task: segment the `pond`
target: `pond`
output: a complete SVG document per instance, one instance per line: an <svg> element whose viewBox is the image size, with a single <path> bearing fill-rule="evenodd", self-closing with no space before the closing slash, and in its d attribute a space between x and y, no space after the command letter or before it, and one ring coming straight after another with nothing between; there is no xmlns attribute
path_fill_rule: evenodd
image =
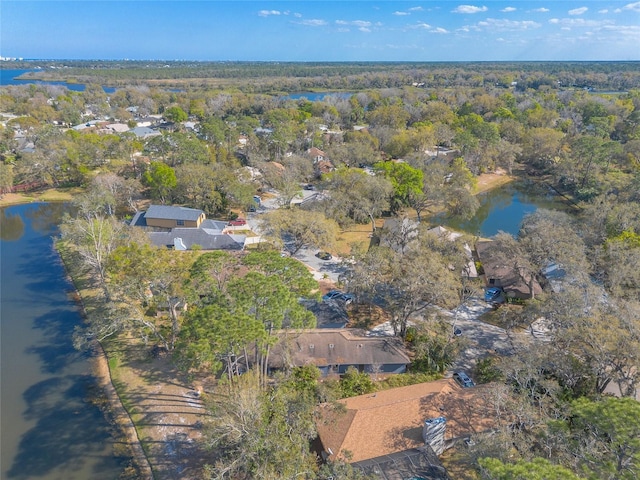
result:
<svg viewBox="0 0 640 480"><path fill-rule="evenodd" d="M74 351L71 338L74 328L82 322L81 312L71 296L73 289L53 244L52 236L57 233L57 224L66 208L64 204L42 203L14 206L0 209L1 312L0 387L2 413L0 479L115 479L121 474L123 458L115 458L110 426L100 406L102 396L91 373L88 355Z"/></svg>
<svg viewBox="0 0 640 480"><path fill-rule="evenodd" d="M459 220L439 215L429 218L430 223L448 226L456 230L487 238L495 235L500 231L516 235L525 216L534 212L538 209L561 210L568 211L571 207L565 200L549 187L543 184L533 182L515 181L479 195L480 207L473 218L468 220Z"/></svg>

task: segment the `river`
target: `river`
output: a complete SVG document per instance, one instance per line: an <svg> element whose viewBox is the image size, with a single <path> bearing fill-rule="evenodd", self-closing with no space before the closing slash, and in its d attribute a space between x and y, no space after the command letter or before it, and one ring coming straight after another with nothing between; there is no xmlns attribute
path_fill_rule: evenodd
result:
<svg viewBox="0 0 640 480"><path fill-rule="evenodd" d="M74 327L82 322L81 312L70 296L73 289L53 244L52 236L57 233L57 225L65 208L63 204L40 203L0 208L0 262L1 267L0 300L1 329L0 350L1 448L0 479L80 480L118 478L125 459L114 457L114 442L109 424L100 408L101 394L92 375L88 356L74 350L71 340Z"/></svg>

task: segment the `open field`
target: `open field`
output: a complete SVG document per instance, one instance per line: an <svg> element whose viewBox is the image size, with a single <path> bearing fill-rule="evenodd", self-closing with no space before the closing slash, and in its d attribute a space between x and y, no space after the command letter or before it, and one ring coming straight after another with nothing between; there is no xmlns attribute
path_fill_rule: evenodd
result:
<svg viewBox="0 0 640 480"><path fill-rule="evenodd" d="M0 207L18 204L37 202L59 202L70 201L76 195L84 191L82 188L76 187L72 188L53 188L35 192L21 193L7 193L0 196Z"/></svg>

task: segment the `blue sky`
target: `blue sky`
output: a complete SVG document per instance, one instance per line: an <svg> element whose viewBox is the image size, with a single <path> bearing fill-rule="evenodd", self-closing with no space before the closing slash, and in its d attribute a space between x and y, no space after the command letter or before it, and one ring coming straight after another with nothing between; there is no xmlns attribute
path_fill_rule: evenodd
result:
<svg viewBox="0 0 640 480"><path fill-rule="evenodd" d="M0 56L45 59L94 59L286 61L492 61L557 60L640 60L640 1L559 0L537 1L518 0L504 1L384 1L358 0L231 1L213 0L189 1L112 1L0 0Z"/></svg>

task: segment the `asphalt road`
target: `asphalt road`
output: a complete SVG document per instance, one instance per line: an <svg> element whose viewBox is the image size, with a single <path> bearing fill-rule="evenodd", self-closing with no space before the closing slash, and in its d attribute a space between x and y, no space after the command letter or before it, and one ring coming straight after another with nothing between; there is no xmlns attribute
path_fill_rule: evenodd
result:
<svg viewBox="0 0 640 480"><path fill-rule="evenodd" d="M500 355L507 355L514 354L518 346L524 342L531 341L532 337L527 334L509 333L504 329L477 320L484 313L493 308L480 298L473 298L455 312L445 311L451 322L452 341L460 341L465 343L465 348L457 361L451 368L449 374L457 370L464 370L471 374L478 360L494 352ZM310 267L313 271L316 279L328 278L337 282L341 273L346 269L341 259L322 260L316 257L317 250L307 249L302 249L293 256ZM277 198L264 199L256 212L248 214L247 222L254 232L260 233L259 218L266 212L278 208ZM393 335L390 325L383 324L372 331L371 335ZM453 331L457 326L462 332L461 337L453 337ZM304 196L308 196L317 193L313 191L303 191Z"/></svg>

